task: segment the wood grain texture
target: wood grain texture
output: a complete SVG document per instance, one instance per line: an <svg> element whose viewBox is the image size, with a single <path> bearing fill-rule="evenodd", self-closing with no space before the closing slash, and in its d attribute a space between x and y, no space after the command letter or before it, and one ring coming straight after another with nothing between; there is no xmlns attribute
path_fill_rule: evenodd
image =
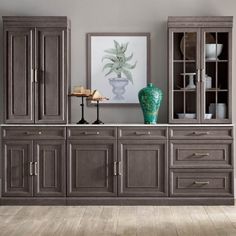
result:
<svg viewBox="0 0 236 236"><path fill-rule="evenodd" d="M31 235L37 236L50 235L90 236L94 235L103 236L125 235L150 236L176 236L183 235L209 236L236 235L236 230L235 226L236 220L236 206L221 206L215 207L209 206L205 207L201 206L177 206L173 207L169 206L55 206L0 206L0 228L1 236L17 236L22 235L26 236Z"/></svg>

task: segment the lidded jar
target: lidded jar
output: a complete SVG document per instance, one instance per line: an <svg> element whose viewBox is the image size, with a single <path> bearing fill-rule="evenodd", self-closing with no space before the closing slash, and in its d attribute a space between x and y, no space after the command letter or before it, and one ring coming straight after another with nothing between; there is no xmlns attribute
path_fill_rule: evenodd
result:
<svg viewBox="0 0 236 236"><path fill-rule="evenodd" d="M163 97L163 93L162 90L156 87L151 83L149 83L146 87L140 90L138 94L139 101L143 112L144 118L144 123L147 124L155 124L157 123L158 115L159 108Z"/></svg>

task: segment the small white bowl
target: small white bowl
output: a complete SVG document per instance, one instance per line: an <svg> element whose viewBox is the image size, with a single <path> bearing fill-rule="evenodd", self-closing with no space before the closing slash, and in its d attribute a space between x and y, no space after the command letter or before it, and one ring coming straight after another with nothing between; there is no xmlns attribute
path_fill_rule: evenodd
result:
<svg viewBox="0 0 236 236"><path fill-rule="evenodd" d="M223 48L223 44L205 44L205 56L207 60L216 60L217 58L221 53Z"/></svg>
<svg viewBox="0 0 236 236"><path fill-rule="evenodd" d="M213 114L211 113L205 113L204 118L207 119L212 119Z"/></svg>
<svg viewBox="0 0 236 236"><path fill-rule="evenodd" d="M196 117L196 113L179 113L177 114L179 119L195 119Z"/></svg>

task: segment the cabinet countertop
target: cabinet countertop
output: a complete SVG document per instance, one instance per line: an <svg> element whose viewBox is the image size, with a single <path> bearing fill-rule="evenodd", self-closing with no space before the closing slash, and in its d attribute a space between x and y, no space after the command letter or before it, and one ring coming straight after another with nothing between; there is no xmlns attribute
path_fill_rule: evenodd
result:
<svg viewBox="0 0 236 236"><path fill-rule="evenodd" d="M14 126L21 127L19 126L25 127L30 126L39 127L43 126L48 127L72 127L124 127L149 127L171 127L175 126L182 127L212 127L222 126L225 127L232 127L235 125L233 124L170 124L164 123L154 124L150 124L132 123L129 124L127 123L122 124L122 123L117 124L113 123L108 123L106 124L101 124L97 125L91 124L49 124L0 124L1 127L9 126L14 127Z"/></svg>

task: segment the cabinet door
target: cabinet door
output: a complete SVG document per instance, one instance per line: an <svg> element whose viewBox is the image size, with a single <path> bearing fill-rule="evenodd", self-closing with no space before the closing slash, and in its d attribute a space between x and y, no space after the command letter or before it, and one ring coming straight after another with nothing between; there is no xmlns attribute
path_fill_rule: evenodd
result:
<svg viewBox="0 0 236 236"><path fill-rule="evenodd" d="M62 28L38 28L36 32L36 75L35 82L36 80L35 96L35 119L36 123L66 123L66 113L65 115L66 107L66 77L67 73L66 69L67 57L67 39L66 35L67 33L66 29Z"/></svg>
<svg viewBox="0 0 236 236"><path fill-rule="evenodd" d="M169 31L169 99L169 123L200 123L200 34L200 28L170 28Z"/></svg>
<svg viewBox="0 0 236 236"><path fill-rule="evenodd" d="M232 123L232 113L231 109L232 105L231 101L232 97L232 52L232 28L203 28L201 36L202 36L201 55L202 80L201 87L201 115L202 113L201 121L204 123Z"/></svg>
<svg viewBox="0 0 236 236"><path fill-rule="evenodd" d="M119 196L167 196L167 168L166 141L155 141L127 140L119 141L118 154L119 166L118 191Z"/></svg>
<svg viewBox="0 0 236 236"><path fill-rule="evenodd" d="M114 164L116 164L116 141L110 140L83 140L79 141L68 141L68 185L67 194L70 196L115 196L117 193L117 181L114 171Z"/></svg>
<svg viewBox="0 0 236 236"><path fill-rule="evenodd" d="M34 123L33 98L33 76L34 50L33 44L34 38L34 30L30 28L8 28L4 29L4 69L5 97L5 117L6 123Z"/></svg>
<svg viewBox="0 0 236 236"><path fill-rule="evenodd" d="M34 184L34 196L65 196L65 155L65 140L58 140L54 141L50 140L42 140L40 141L35 141L34 146L34 177L35 175Z"/></svg>
<svg viewBox="0 0 236 236"><path fill-rule="evenodd" d="M3 141L3 183L2 196L32 196L33 192L32 165L32 141L23 141L16 140L12 141Z"/></svg>

